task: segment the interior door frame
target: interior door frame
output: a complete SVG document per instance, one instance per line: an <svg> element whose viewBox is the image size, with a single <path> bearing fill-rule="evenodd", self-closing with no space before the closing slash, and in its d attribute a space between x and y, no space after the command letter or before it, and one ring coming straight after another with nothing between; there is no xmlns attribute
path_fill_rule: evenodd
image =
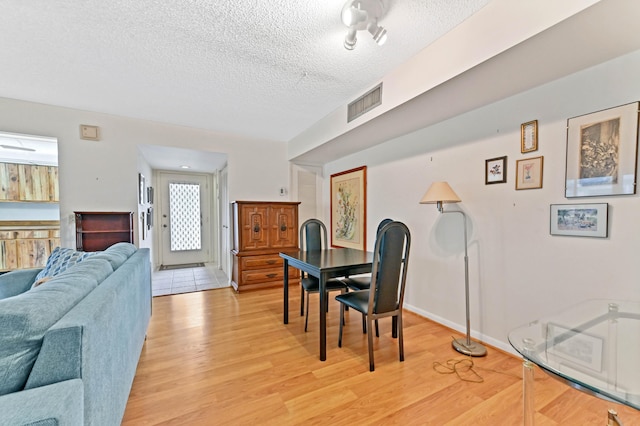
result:
<svg viewBox="0 0 640 426"><path fill-rule="evenodd" d="M231 241L231 219L230 206L228 192L228 163L223 168L219 170L217 183L218 193L217 201L218 199L219 229L218 242L220 267L229 279L229 284L231 277L231 250L232 246Z"/></svg>

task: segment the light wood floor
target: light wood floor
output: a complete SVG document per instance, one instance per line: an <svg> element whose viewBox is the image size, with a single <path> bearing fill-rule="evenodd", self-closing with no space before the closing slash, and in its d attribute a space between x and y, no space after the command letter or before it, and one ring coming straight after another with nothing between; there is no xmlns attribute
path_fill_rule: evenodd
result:
<svg viewBox="0 0 640 426"><path fill-rule="evenodd" d="M362 334L361 317L353 311L348 312L343 347L337 348L339 307L331 296L327 336L327 362L319 362L318 355L317 299L312 299L309 332L304 333L304 318L299 316L298 291L292 291L289 325L282 324L282 289L275 289L237 294L229 288L154 298L152 318L123 421L123 425L293 425L297 424L456 425L518 425L523 423L521 395L521 360L490 347L487 358L473 358L474 368L484 381L480 383L464 381L454 374L442 374L434 370L434 362L446 363L449 359L464 359L450 346L451 336L461 337L449 329L411 313L404 314L405 362L398 362L397 340L391 338L390 320L381 321L380 339L375 339L375 372L369 372L366 336ZM607 409L616 408L625 425L640 425L639 411L585 395L537 371L536 382L536 425L606 425ZM472 372L466 370L461 377L474 379Z"/></svg>

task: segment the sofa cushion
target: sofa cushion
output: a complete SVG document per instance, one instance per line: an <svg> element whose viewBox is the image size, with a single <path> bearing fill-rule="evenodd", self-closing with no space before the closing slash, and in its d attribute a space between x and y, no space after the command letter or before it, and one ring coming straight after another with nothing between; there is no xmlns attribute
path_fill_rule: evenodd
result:
<svg viewBox="0 0 640 426"><path fill-rule="evenodd" d="M45 332L98 285L97 281L93 276L71 273L54 276L44 285L39 286L17 296L0 300L0 368L0 395L18 391L23 389L40 349Z"/></svg>
<svg viewBox="0 0 640 426"><path fill-rule="evenodd" d="M120 242L109 247L104 251L111 253L116 252L121 253L127 257L127 258L137 251L137 247L133 244L124 242Z"/></svg>
<svg viewBox="0 0 640 426"><path fill-rule="evenodd" d="M87 276L94 278L97 282L99 284L107 278L113 271L111 263L104 259L91 257L72 267L59 274L69 278Z"/></svg>
<svg viewBox="0 0 640 426"><path fill-rule="evenodd" d="M62 272L71 266L95 254L92 252L82 252L67 248L56 247L47 260L45 267L36 275L35 282L36 282L46 277L52 277Z"/></svg>
<svg viewBox="0 0 640 426"><path fill-rule="evenodd" d="M137 249L134 244L127 243L121 242L123 243L117 243L109 247L102 252L97 252L93 258L104 259L110 262L114 270L118 269Z"/></svg>

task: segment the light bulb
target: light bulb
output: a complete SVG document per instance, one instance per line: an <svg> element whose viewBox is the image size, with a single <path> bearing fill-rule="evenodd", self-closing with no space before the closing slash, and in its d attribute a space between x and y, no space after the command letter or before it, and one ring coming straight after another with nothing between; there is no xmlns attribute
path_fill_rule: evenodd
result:
<svg viewBox="0 0 640 426"><path fill-rule="evenodd" d="M387 38L387 30L381 26L378 26L376 22L373 22L368 25L367 30L372 36L374 40L377 44L381 46L386 42Z"/></svg>
<svg viewBox="0 0 640 426"><path fill-rule="evenodd" d="M357 30L353 28L350 28L346 37L345 36L344 45L345 49L349 50L353 50L354 49L357 42L357 38L356 36Z"/></svg>

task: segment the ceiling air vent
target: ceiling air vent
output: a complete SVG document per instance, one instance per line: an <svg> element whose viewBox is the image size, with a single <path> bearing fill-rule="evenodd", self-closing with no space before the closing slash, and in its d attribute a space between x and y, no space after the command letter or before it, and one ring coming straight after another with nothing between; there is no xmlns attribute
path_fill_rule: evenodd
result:
<svg viewBox="0 0 640 426"><path fill-rule="evenodd" d="M348 114L347 121L350 122L378 106L382 104L381 94L382 96L382 82L380 84L365 94L348 105Z"/></svg>

